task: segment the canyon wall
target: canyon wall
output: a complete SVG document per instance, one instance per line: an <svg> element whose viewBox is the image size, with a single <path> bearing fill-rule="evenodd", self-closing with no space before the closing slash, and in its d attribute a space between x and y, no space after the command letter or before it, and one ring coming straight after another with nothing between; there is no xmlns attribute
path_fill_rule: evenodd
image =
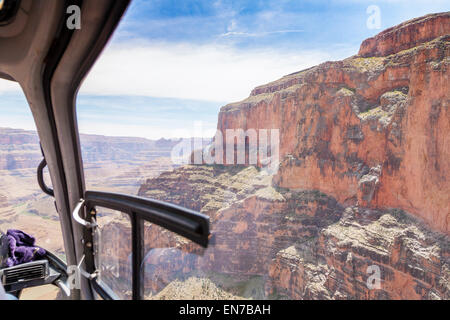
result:
<svg viewBox="0 0 450 320"><path fill-rule="evenodd" d="M288 75L277 81L255 88L246 100L224 106L219 113L218 128L225 138L227 129L278 129L280 134L280 165L276 172L268 171L259 158L256 166L250 165L247 153L245 165L188 165L147 180L139 189L139 196L159 199L200 211L210 217L212 236L209 248L204 250L183 239L151 225L146 227L147 252L145 289L148 298L174 298L174 287L186 292L202 283L213 283L220 297L223 289L234 297L276 299L450 299L449 183L450 121L449 103L450 93L448 82L450 58L450 13L441 13L418 18L389 29L363 43L359 54L342 61L327 62L315 67ZM381 278L379 286L372 286L369 279L377 269ZM249 149L244 139L230 142L237 150L239 142Z"/></svg>
<svg viewBox="0 0 450 320"><path fill-rule="evenodd" d="M152 140L143 138L131 137L117 137L96 135L80 134L83 159L86 165L96 164L100 168L101 163L108 162L121 163L141 165L161 157L169 157L172 149L179 141L166 139ZM29 168L36 169L42 158L37 132L18 129L0 128L0 170L8 170L25 169Z"/></svg>
<svg viewBox="0 0 450 320"><path fill-rule="evenodd" d="M431 231L411 215L399 209L378 210L349 205L342 205L334 198L317 190L294 190L273 186L273 176L255 167L209 166L201 165L183 167L148 180L139 190L139 196L159 199L197 210L210 216L212 235L209 249L202 249L188 241L154 225L147 224L145 228L146 255L145 262L145 290L147 297L156 298L176 283L179 288L188 292L190 287L194 287L192 277L201 282L213 281L219 293L224 290L236 297L258 299L450 299L450 242L448 236ZM117 222L107 227L103 233L108 236L106 243L122 243L121 247L115 249L116 255L120 254L120 269L124 271L117 280L129 277L128 265L131 242L123 243L125 229L129 231L130 225L126 223L117 232ZM380 268L380 286L374 289L367 286L371 273L369 268ZM196 297L176 295L179 298Z"/></svg>
<svg viewBox="0 0 450 320"><path fill-rule="evenodd" d="M401 208L422 219L434 229L446 233L450 232L449 198L450 182L447 177L450 171L450 112L449 108L450 92L449 87L450 45L450 13L442 13L415 19L387 30L374 37L363 42L359 54L342 61L327 62L315 67L286 76L281 79L254 89L248 99L225 106L220 110L218 129L224 132L228 129L280 129L280 169L275 180L278 186L293 189L317 189L335 197L340 203L355 204L376 208Z"/></svg>

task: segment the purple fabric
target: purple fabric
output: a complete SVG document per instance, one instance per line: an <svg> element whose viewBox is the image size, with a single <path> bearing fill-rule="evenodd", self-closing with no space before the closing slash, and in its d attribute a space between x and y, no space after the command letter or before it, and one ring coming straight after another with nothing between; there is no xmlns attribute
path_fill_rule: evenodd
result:
<svg viewBox="0 0 450 320"><path fill-rule="evenodd" d="M43 249L34 245L35 243L35 238L22 231L18 230L11 229L7 231L7 235L9 242L9 257L6 262L6 265L9 267L41 259L45 257L46 251Z"/></svg>

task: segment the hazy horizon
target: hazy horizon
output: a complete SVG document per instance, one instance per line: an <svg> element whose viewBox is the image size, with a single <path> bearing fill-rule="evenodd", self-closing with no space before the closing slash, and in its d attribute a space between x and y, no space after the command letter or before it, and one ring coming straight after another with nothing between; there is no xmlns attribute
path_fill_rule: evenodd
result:
<svg viewBox="0 0 450 320"><path fill-rule="evenodd" d="M156 139L152 139L144 137L134 136L109 135L97 134L92 134L81 132L79 132L80 135L94 137L116 138L131 139L142 139L150 141L169 140L178 141L183 139L208 138L213 138L211 137L198 137L194 136L184 137L169 138L161 137ZM27 132L31 132L37 134L37 132L36 128L31 129L27 129L14 127L0 126L0 130L6 129L7 130L14 130Z"/></svg>

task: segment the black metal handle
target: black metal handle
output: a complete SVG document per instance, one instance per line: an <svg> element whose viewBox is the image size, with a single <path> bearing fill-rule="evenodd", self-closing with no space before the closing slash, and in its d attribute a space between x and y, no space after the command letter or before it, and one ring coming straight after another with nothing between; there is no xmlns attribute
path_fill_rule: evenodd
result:
<svg viewBox="0 0 450 320"><path fill-rule="evenodd" d="M39 165L37 171L37 177L38 183L42 191L48 195L54 197L54 191L46 185L44 180L44 176L43 172L45 167L47 166L46 159L44 158Z"/></svg>
<svg viewBox="0 0 450 320"><path fill-rule="evenodd" d="M192 210L162 201L134 196L113 193L90 191L86 191L84 199L88 210L98 206L120 211L127 214L131 217L135 214L137 219L141 219L153 223L185 237L199 244L204 247L208 247L209 227L209 217Z"/></svg>

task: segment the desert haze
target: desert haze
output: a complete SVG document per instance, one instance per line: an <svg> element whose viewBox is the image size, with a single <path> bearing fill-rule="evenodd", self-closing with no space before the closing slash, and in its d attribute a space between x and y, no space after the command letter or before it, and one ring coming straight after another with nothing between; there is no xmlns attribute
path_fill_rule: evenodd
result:
<svg viewBox="0 0 450 320"><path fill-rule="evenodd" d="M10 228L15 228L30 232L37 238L40 245L58 254L62 255L64 251L58 218L53 199L43 193L38 186L36 173L37 167L42 159L39 143L39 139L36 132L18 129L0 128L0 204L0 227L3 232ZM82 135L81 139L87 188L91 190L111 191L129 194L136 194L145 177L157 176L161 171L169 170L173 168L169 159L171 150L175 142L163 139L155 141L140 138L118 137L108 137L96 135ZM50 178L46 174L46 182L50 185Z"/></svg>

